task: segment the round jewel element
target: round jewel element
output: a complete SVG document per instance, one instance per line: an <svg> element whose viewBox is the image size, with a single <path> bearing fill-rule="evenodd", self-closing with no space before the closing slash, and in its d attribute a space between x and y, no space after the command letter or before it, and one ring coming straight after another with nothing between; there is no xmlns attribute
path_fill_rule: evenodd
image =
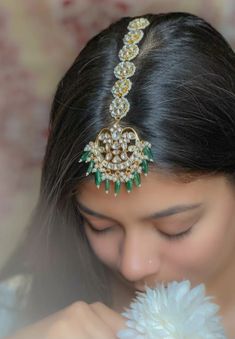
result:
<svg viewBox="0 0 235 339"><path fill-rule="evenodd" d="M122 161L123 160L127 160L128 158L126 153L122 153L121 156Z"/></svg>
<svg viewBox="0 0 235 339"><path fill-rule="evenodd" d="M115 155L112 160L113 163L120 163L121 161L121 160L119 156L120 155Z"/></svg>
<svg viewBox="0 0 235 339"><path fill-rule="evenodd" d="M122 97L127 95L131 88L132 84L130 80L128 79L121 79L117 81L116 81L111 91L114 96L117 97Z"/></svg>
<svg viewBox="0 0 235 339"><path fill-rule="evenodd" d="M131 20L129 23L127 28L130 30L143 29L147 27L150 23L148 19L144 18L138 18Z"/></svg>
<svg viewBox="0 0 235 339"><path fill-rule="evenodd" d="M128 110L129 112L130 105L127 99L122 97L123 98L120 98L116 97L112 102L109 107L110 112L112 117L118 119L116 118L120 119L127 115Z"/></svg>
<svg viewBox="0 0 235 339"><path fill-rule="evenodd" d="M119 140L121 136L121 131L117 130L114 130L112 133L112 139L115 140Z"/></svg>
<svg viewBox="0 0 235 339"><path fill-rule="evenodd" d="M123 41L125 45L134 44L138 43L139 42L140 42L144 35L143 31L141 30L134 30L130 31L124 36Z"/></svg>
<svg viewBox="0 0 235 339"><path fill-rule="evenodd" d="M112 153L107 153L105 156L105 160L108 161L110 161L112 158Z"/></svg>
<svg viewBox="0 0 235 339"><path fill-rule="evenodd" d="M139 47L137 45L133 44L131 45L124 45L119 52L119 56L120 60L125 61L129 61L133 59L138 55L139 51Z"/></svg>
<svg viewBox="0 0 235 339"><path fill-rule="evenodd" d="M119 79L126 78L128 78L134 75L136 68L134 64L134 63L128 61L124 61L122 62L121 62L115 67L114 72L115 76Z"/></svg>

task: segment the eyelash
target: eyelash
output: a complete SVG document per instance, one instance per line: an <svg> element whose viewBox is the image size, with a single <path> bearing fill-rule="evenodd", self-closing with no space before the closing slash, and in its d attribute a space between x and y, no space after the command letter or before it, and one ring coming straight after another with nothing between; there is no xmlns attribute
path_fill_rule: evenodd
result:
<svg viewBox="0 0 235 339"><path fill-rule="evenodd" d="M185 231L174 235L170 235L166 233L159 231L161 235L171 241L176 240L180 240L185 237L191 232L192 228L191 226L190 228Z"/></svg>
<svg viewBox="0 0 235 339"><path fill-rule="evenodd" d="M83 218L83 221L88 224L89 227L94 233L99 234L103 234L109 231L110 229L111 228L107 228L102 230L98 230L93 227L93 226L87 219Z"/></svg>
<svg viewBox="0 0 235 339"><path fill-rule="evenodd" d="M180 240L185 237L191 232L192 228L191 226L190 228L183 232L173 235L172 235L159 231L161 235L171 241L176 240ZM99 235L104 234L108 232L109 232L110 228L102 229L104 230L99 230L95 229L91 223L88 220L84 219L84 220L89 226L91 230L95 233Z"/></svg>

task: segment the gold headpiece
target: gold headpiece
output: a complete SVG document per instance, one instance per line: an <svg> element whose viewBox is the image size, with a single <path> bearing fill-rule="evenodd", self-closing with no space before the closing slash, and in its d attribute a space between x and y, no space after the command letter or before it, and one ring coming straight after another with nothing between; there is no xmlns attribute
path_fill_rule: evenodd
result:
<svg viewBox="0 0 235 339"><path fill-rule="evenodd" d="M139 53L139 48L137 45L144 36L143 29L151 23L145 18L142 17L131 20L127 27L129 31L123 38L124 45L119 52L119 59L121 60L114 70L114 74L118 80L114 84L111 90L114 98L108 109L115 121L111 127L103 128L98 134L94 142L90 141L85 147L79 162L85 161L89 166L86 175L94 173L96 186L99 188L102 182L105 181L105 190L108 194L110 187L110 181L114 182L115 197L119 193L122 182L125 183L127 191L130 192L134 182L137 187L141 187L141 180L140 175L142 171L146 176L148 172L148 162L153 161L150 142L140 140L136 131L131 127L122 128L118 122L125 116L131 107L126 97L132 87L132 83L129 78L134 75L136 67L130 60L134 59Z"/></svg>

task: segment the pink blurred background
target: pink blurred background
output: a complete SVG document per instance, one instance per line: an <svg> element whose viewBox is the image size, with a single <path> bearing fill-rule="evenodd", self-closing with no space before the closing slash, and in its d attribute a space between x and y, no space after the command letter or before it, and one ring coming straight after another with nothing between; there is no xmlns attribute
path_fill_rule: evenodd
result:
<svg viewBox="0 0 235 339"><path fill-rule="evenodd" d="M39 188L41 164L47 139L47 127L51 100L58 81L88 39L112 22L123 16L133 16L151 12L184 11L196 14L206 19L221 32L234 48L235 44L235 0L133 0L42 0L38 1L30 0L17 1L13 0L1 0L0 7L0 115L1 119L0 130L0 267L12 251L21 235L37 199Z"/></svg>

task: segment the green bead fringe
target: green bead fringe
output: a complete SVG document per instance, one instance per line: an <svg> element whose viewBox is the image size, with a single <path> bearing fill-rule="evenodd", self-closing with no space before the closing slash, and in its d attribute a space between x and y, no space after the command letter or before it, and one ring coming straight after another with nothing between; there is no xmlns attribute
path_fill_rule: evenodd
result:
<svg viewBox="0 0 235 339"><path fill-rule="evenodd" d="M95 173L95 183L98 188L99 188L102 181L102 175L100 171L98 169Z"/></svg>
<svg viewBox="0 0 235 339"><path fill-rule="evenodd" d="M118 179L115 183L115 196L117 196L120 191L121 185L120 179L119 181Z"/></svg>
<svg viewBox="0 0 235 339"><path fill-rule="evenodd" d="M110 189L110 182L107 178L105 181L105 192L108 193Z"/></svg>

